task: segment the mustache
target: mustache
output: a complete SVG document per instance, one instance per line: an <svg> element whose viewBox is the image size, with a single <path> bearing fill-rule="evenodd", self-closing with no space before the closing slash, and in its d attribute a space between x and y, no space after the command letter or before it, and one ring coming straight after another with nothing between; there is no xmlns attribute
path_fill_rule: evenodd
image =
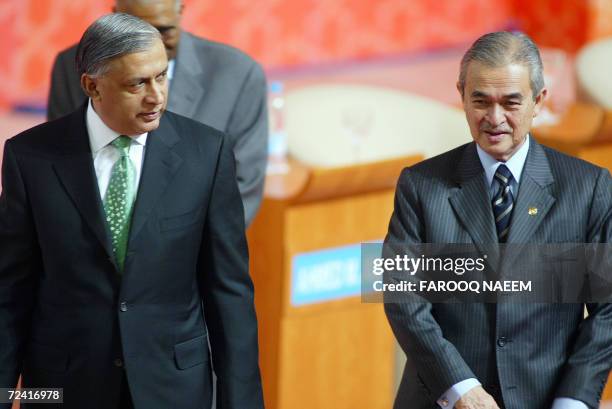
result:
<svg viewBox="0 0 612 409"><path fill-rule="evenodd" d="M507 127L492 127L486 124L484 124L479 127L479 130L483 132L498 133L511 133L512 131L513 130Z"/></svg>

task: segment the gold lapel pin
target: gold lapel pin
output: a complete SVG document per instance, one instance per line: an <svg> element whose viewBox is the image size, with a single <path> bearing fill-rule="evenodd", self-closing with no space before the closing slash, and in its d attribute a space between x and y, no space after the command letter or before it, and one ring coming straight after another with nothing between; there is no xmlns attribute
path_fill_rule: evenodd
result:
<svg viewBox="0 0 612 409"><path fill-rule="evenodd" d="M528 213L530 216L534 216L537 215L538 211L538 208L536 207L531 207L528 209Z"/></svg>

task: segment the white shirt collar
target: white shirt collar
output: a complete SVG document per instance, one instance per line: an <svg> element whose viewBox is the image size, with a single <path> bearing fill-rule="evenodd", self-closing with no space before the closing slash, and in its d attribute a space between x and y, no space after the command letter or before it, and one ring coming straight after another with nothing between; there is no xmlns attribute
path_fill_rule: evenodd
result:
<svg viewBox="0 0 612 409"><path fill-rule="evenodd" d="M108 145L121 135L108 127L93 108L91 99L89 99L86 117L86 125L89 137L90 144L92 152L95 155L102 149ZM132 137L132 141L145 146L148 134L149 133L145 133Z"/></svg>
<svg viewBox="0 0 612 409"><path fill-rule="evenodd" d="M512 174L517 184L519 183L529 149L530 141L530 137L528 134L524 143L510 158L506 163L497 160L484 151L478 144L476 144L477 152L481 163L485 171L486 179L488 183L487 187L492 185L495 173L499 165L504 164L506 165Z"/></svg>
<svg viewBox="0 0 612 409"><path fill-rule="evenodd" d="M167 76L168 80L172 80L175 66L175 59L172 59L168 61L168 63Z"/></svg>

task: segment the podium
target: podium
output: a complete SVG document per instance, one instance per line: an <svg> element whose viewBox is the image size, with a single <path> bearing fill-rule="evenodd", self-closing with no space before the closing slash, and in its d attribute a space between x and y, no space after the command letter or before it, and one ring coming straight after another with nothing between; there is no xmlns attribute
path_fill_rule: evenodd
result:
<svg viewBox="0 0 612 409"><path fill-rule="evenodd" d="M411 156L377 162L337 168L312 168L291 159L289 173L281 175L269 175L266 180L265 196L259 213L248 232L259 329L260 361L267 409L387 409L392 406L394 391L394 338L384 314L383 304L366 304L361 302L360 243L384 239L392 211L395 186L401 170L421 160L421 156Z"/></svg>

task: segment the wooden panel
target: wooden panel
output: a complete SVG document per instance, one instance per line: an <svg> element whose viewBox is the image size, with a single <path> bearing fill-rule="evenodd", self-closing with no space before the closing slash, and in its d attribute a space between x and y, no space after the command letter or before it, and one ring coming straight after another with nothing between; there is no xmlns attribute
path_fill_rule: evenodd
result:
<svg viewBox="0 0 612 409"><path fill-rule="evenodd" d="M257 312L259 321L260 361L267 409L388 408L392 403L393 393L394 341L381 304L363 304L358 296L294 307L290 305L292 258L295 254L384 239L393 207L394 186L402 168L418 161L418 156L335 169L312 169L289 158L290 170L287 174L267 176L265 198L260 211L248 233Z"/></svg>
<svg viewBox="0 0 612 409"><path fill-rule="evenodd" d="M265 407L271 409L277 408L278 351L280 315L283 296L284 270L284 257L282 241L283 223L283 214L285 210L285 203L271 200L266 200L262 205L259 213L253 222L247 234L249 245L251 273L255 289L255 304L258 321L259 346L260 366L264 391Z"/></svg>
<svg viewBox="0 0 612 409"><path fill-rule="evenodd" d="M603 393L602 398L603 401L610 400L612 403L612 371L609 377L607 385Z"/></svg>
<svg viewBox="0 0 612 409"><path fill-rule="evenodd" d="M575 103L563 117L558 124L534 128L532 132L535 138L541 143L570 155L575 156L605 168L612 170L612 112L608 112L597 106L585 103Z"/></svg>
<svg viewBox="0 0 612 409"><path fill-rule="evenodd" d="M585 103L574 103L563 116L557 124L541 126L532 129L532 133L536 138L544 143L561 150L565 147L573 147L591 143L601 128L604 121L604 110L596 105Z"/></svg>
<svg viewBox="0 0 612 409"><path fill-rule="evenodd" d="M318 168L312 169L308 182L296 202L308 202L341 197L382 190L394 189L402 169L422 160L422 155L412 155L381 161L334 168Z"/></svg>
<svg viewBox="0 0 612 409"><path fill-rule="evenodd" d="M319 249L357 243L365 241L384 238L393 208L393 198L394 192L391 188L383 191L353 196L347 198L327 200L307 204L291 206L287 214L287 224L286 228L288 253L292 254Z"/></svg>
<svg viewBox="0 0 612 409"><path fill-rule="evenodd" d="M607 143L582 149L578 151L576 156L580 158L605 168L612 172L612 143Z"/></svg>
<svg viewBox="0 0 612 409"><path fill-rule="evenodd" d="M388 189L384 191L337 199L292 206L287 212L286 225L286 236L287 272L291 271L291 258L295 255L300 253L384 239L393 209L393 203L394 191ZM346 305L357 304L361 302L359 298L312 304L298 307L291 307L290 296L291 282L289 278L284 284L284 315L307 314L315 311L346 307Z"/></svg>
<svg viewBox="0 0 612 409"><path fill-rule="evenodd" d="M321 408L341 408L352 409L358 406L370 409L390 407L392 402L393 372L394 359L392 335L381 304L362 304L359 296L296 307L290 305L290 278L284 282L285 298L280 332L279 385L279 409ZM285 244L288 278L291 270L290 260L293 255L305 252L384 238L393 207L393 189L378 192L291 206L286 213Z"/></svg>
<svg viewBox="0 0 612 409"><path fill-rule="evenodd" d="M387 409L392 406L393 392L393 376L394 346L392 334L380 304L362 304L335 311L314 313L285 320L282 326L281 354L284 358L280 364L279 378L280 386L279 408L294 409Z"/></svg>
<svg viewBox="0 0 612 409"><path fill-rule="evenodd" d="M601 126L594 138L596 142L612 142L612 111L606 109L604 116Z"/></svg>

